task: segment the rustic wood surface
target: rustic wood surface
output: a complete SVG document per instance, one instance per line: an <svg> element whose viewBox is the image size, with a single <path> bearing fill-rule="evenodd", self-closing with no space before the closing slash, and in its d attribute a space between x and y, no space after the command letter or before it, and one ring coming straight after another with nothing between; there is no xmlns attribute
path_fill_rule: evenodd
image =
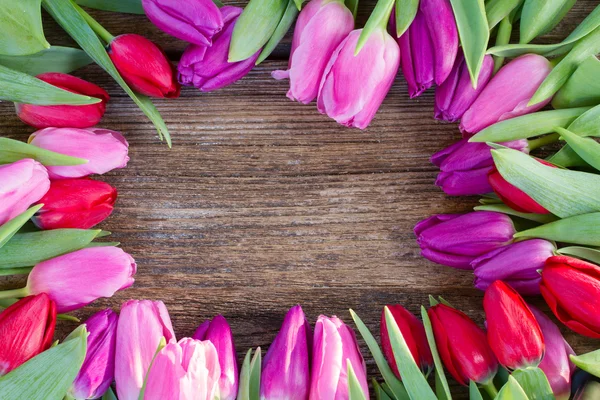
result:
<svg viewBox="0 0 600 400"><path fill-rule="evenodd" d="M472 287L472 274L433 264L421 257L412 232L415 223L431 214L470 211L477 198L448 198L434 184L437 169L428 162L430 155L459 138L456 125L439 123L433 119L433 90L414 100L409 100L404 79L399 76L371 126L365 131L344 128L318 113L314 104L303 106L286 99L286 83L271 79L271 70L285 68L290 39L288 35L273 56L233 86L211 94L185 87L180 99L155 102L170 128L174 145L172 149L159 142L151 124L112 80L98 66L85 67L76 74L106 88L112 97L101 126L123 132L131 145L129 167L102 177L120 190L116 211L101 227L109 231L139 263L135 286L74 313L82 319L105 306L118 309L121 302L132 297L162 300L168 306L178 338L191 334L199 323L216 314L225 314L232 327L240 356L248 347L268 347L289 307L300 302L312 322L320 313L335 314L350 322L348 308L354 308L375 333L383 304L400 302L416 314L429 294L442 296L482 323L482 293ZM156 30L143 16L121 15L96 11L92 13L113 35L136 31L162 45L175 61L186 45ZM539 43L562 40L599 2L580 0L556 30L540 39ZM33 130L19 121L10 102L0 104L0 135L25 140ZM578 352L590 351L599 344L563 329L567 339ZM53 22L46 23L49 42L68 45L72 43ZM360 5L359 21L364 21L375 2L366 1ZM22 286L24 279L4 278L0 283L3 288ZM59 334L67 333L75 324L60 322ZM370 372L376 372L372 360L367 356ZM543 306L543 300L534 297L533 304Z"/></svg>

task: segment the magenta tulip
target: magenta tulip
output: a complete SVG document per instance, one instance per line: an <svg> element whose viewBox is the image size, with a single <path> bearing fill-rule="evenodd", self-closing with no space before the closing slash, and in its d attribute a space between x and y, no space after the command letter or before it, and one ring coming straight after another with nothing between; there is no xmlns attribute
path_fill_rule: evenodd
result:
<svg viewBox="0 0 600 400"><path fill-rule="evenodd" d="M32 159L23 159L12 163L0 166L0 226L27 210L30 205L38 201L46 194L50 187L50 182L46 168L38 162Z"/></svg>

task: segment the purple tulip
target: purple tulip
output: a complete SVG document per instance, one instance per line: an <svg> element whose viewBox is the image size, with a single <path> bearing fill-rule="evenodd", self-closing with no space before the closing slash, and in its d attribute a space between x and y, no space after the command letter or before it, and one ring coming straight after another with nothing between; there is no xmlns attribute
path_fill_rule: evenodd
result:
<svg viewBox="0 0 600 400"><path fill-rule="evenodd" d="M41 199L48 191L50 187L50 181L47 170L43 165L32 159L26 158L9 164L0 166L0 225L5 223L14 218L28 209L30 205Z"/></svg>
<svg viewBox="0 0 600 400"><path fill-rule="evenodd" d="M511 242L515 231L512 221L507 215L495 212L483 211L476 211L465 214L441 214L432 216L418 223L414 229L422 256L436 263L460 269L471 269L470 263L478 257L497 248L507 245Z"/></svg>
<svg viewBox="0 0 600 400"><path fill-rule="evenodd" d="M190 44L184 52L178 65L178 80L182 85L193 86L205 92L222 88L231 84L245 76L254 66L257 59L260 54L260 50L248 59L238 62L228 62L228 54L235 22L244 9L232 6L225 6L220 9L223 16L224 25L223 29L213 37L213 44L209 47L204 45Z"/></svg>
<svg viewBox="0 0 600 400"><path fill-rule="evenodd" d="M219 389L221 400L235 400L238 389L238 374L237 357L231 329L225 318L221 315L218 315L210 321L206 321L200 325L194 334L192 338L203 341L208 340L215 346L218 355L220 368Z"/></svg>
<svg viewBox="0 0 600 400"><path fill-rule="evenodd" d="M474 269L475 281L475 287L481 290L486 290L495 280L502 280L507 283L522 295L540 295L539 283L542 278L538 271L544 267L546 259L554 255L556 248L554 244L548 241L540 239L532 239L526 241L518 242L493 250L472 261L470 266Z"/></svg>
<svg viewBox="0 0 600 400"><path fill-rule="evenodd" d="M435 183L447 194L453 196L460 196L479 195L489 193L493 191L488 181L488 173L493 170L494 164L491 152L491 148L485 143L470 143L467 139L463 139L458 142L434 154L431 158L431 162L440 168L440 172L438 175ZM511 142L503 143L503 145L523 152L528 153L528 144L527 140L519 140Z"/></svg>
<svg viewBox="0 0 600 400"><path fill-rule="evenodd" d="M218 7L214 4L212 0L188 0L184 1L174 0L142 0L142 4L145 12L150 21L160 29L169 34L175 37L194 44L207 46L211 46L211 38L223 28L224 22Z"/></svg>
<svg viewBox="0 0 600 400"><path fill-rule="evenodd" d="M435 106L434 117L439 120L454 122L458 121L483 90L492 76L494 65L493 59L490 55L486 55L484 59L478 79L477 88L473 88L469 72L462 51L460 51L456 59L455 64L448 78L440 85L435 89Z"/></svg>
<svg viewBox="0 0 600 400"><path fill-rule="evenodd" d="M373 32L357 56L353 55L362 30L353 30L337 48L332 55L326 67L320 85L317 102L318 110L345 126L363 129L367 127L373 118L388 92L397 73L400 59L400 53L396 41L384 30L380 29Z"/></svg>
<svg viewBox="0 0 600 400"><path fill-rule="evenodd" d="M116 333L118 318L118 314L108 308L93 315L85 322L86 328L89 333L87 340L87 352L84 362L78 375L73 383L69 393L70 397L77 400L94 399L101 397L107 390L114 378L115 355L116 343Z"/></svg>
<svg viewBox="0 0 600 400"><path fill-rule="evenodd" d="M291 308L286 315L280 331L269 348L263 362L260 393L261 400L306 400L309 394L310 380L309 366L310 326L306 320L305 315L301 307L298 305Z"/></svg>
<svg viewBox="0 0 600 400"><path fill-rule="evenodd" d="M320 82L327 64L332 54L338 46L354 28L354 19L351 11L346 7L342 1L311 0L302 10L296 23L289 62L288 71L273 71L272 76L276 79L290 78L290 88L287 94L288 98L307 104L314 100L317 96Z"/></svg>

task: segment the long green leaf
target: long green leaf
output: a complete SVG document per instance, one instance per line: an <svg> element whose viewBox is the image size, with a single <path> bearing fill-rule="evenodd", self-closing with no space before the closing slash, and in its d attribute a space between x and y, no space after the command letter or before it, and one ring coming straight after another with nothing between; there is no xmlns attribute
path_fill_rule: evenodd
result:
<svg viewBox="0 0 600 400"><path fill-rule="evenodd" d="M34 76L40 74L47 72L55 72L68 73L92 63L92 59L82 50L74 48L58 46L52 46L50 48L34 54L22 56L12 56L0 55L0 64L8 68Z"/></svg>
<svg viewBox="0 0 600 400"><path fill-rule="evenodd" d="M354 18L355 20L356 18L356 17L358 9L359 0L345 0L344 4L345 4L347 8L351 11ZM298 8L299 10L301 9L299 8ZM299 0L295 0L297 1Z"/></svg>
<svg viewBox="0 0 600 400"><path fill-rule="evenodd" d="M517 381L511 376L509 376L508 382L503 386L494 400L529 400L527 395Z"/></svg>
<svg viewBox="0 0 600 400"><path fill-rule="evenodd" d="M594 55L589 57L583 62L578 67L565 84L556 94L553 98L552 105L555 108L562 108L588 106L600 104L600 80L596 78L600 75L600 60Z"/></svg>
<svg viewBox="0 0 600 400"><path fill-rule="evenodd" d="M376 4L359 37L354 54L356 56L367 42L369 38L374 32L386 28L381 28L387 26L394 4L394 0L378 0L377 4Z"/></svg>
<svg viewBox="0 0 600 400"><path fill-rule="evenodd" d="M357 377L352 366L351 361L347 360L348 387L348 400L367 400Z"/></svg>
<svg viewBox="0 0 600 400"><path fill-rule="evenodd" d="M145 391L147 387L148 383L148 379L150 371L155 360L160 351L166 346L167 342L166 343L166 338L163 336L160 340L158 345L155 351L149 366L145 374L144 378L140 392L138 396L138 400L144 400L145 395Z"/></svg>
<svg viewBox="0 0 600 400"><path fill-rule="evenodd" d="M570 355L570 359L576 366L585 371L597 377L600 377L600 350L596 350L591 352L577 356L578 355Z"/></svg>
<svg viewBox="0 0 600 400"><path fill-rule="evenodd" d="M27 210L14 218L0 226L0 248L2 248L35 213L40 210L43 205L41 204L31 207Z"/></svg>
<svg viewBox="0 0 600 400"><path fill-rule="evenodd" d="M591 246L600 246L600 231L597 226L600 226L600 213L596 212L566 218L547 224L537 227L519 232L514 235L515 238L541 238L558 242L570 243Z"/></svg>
<svg viewBox="0 0 600 400"><path fill-rule="evenodd" d="M577 0L525 0L521 14L520 31L520 44L528 43L536 37L548 32L554 28L564 17L575 3Z"/></svg>
<svg viewBox="0 0 600 400"><path fill-rule="evenodd" d="M566 144L557 152L548 158L547 157L547 161L556 165L564 168L581 167L585 168L590 166L567 144Z"/></svg>
<svg viewBox="0 0 600 400"><path fill-rule="evenodd" d="M0 54L9 55L22 55L33 54L51 46L46 40L43 31L41 13L41 0L0 0L0 38Z"/></svg>
<svg viewBox="0 0 600 400"><path fill-rule="evenodd" d="M505 45L509 43L512 33L513 27L513 23L510 15L503 18L499 24L497 30L495 46ZM494 68L493 72L494 74L498 72L504 63L505 59L504 57L497 56L493 56L494 60Z"/></svg>
<svg viewBox="0 0 600 400"><path fill-rule="evenodd" d="M526 213L520 212L515 210L510 207L503 204L487 204L474 207L474 210L479 211L490 211L503 213L509 215L516 216L528 220L540 223L548 223L557 220L557 218L551 214L544 214Z"/></svg>
<svg viewBox="0 0 600 400"><path fill-rule="evenodd" d="M123 13L140 14L145 14L142 4L141 0L76 0L77 4L88 7L101 10L117 12Z"/></svg>
<svg viewBox="0 0 600 400"><path fill-rule="evenodd" d="M469 399L472 400L483 400L483 398L475 382L471 380L469 384Z"/></svg>
<svg viewBox="0 0 600 400"><path fill-rule="evenodd" d="M299 12L294 0L288 0L287 7L279 23L260 54L256 62L257 65L264 61L269 56L286 34L297 17Z"/></svg>
<svg viewBox="0 0 600 400"><path fill-rule="evenodd" d="M539 367L527 367L527 368L515 370L511 375L519 384L530 400L555 400L552 389L544 372Z"/></svg>
<svg viewBox="0 0 600 400"><path fill-rule="evenodd" d="M421 310L421 315L425 329L427 340L434 360L436 379L436 388L437 390L438 382L442 389L441 391L445 399L451 400L452 398L447 380L445 376L441 359L438 352L431 322L428 316L426 309L422 305ZM442 398L439 393L437 398Z"/></svg>
<svg viewBox="0 0 600 400"><path fill-rule="evenodd" d="M109 387L102 397L102 400L118 400L111 387Z"/></svg>
<svg viewBox="0 0 600 400"><path fill-rule="evenodd" d="M562 248L557 251L559 254L572 256L586 260L596 264L600 264L600 249L586 247L576 246L571 246Z"/></svg>
<svg viewBox="0 0 600 400"><path fill-rule="evenodd" d="M598 122L600 119L600 105L599 105L592 108L585 112L572 122L567 128L570 131L575 133L580 136L591 136L600 137L600 125Z"/></svg>
<svg viewBox="0 0 600 400"><path fill-rule="evenodd" d="M390 396L380 384L374 379L372 381L373 388L376 396L376 400L394 400Z"/></svg>
<svg viewBox="0 0 600 400"><path fill-rule="evenodd" d="M252 357L253 350L249 349L244 359L240 373L238 394L237 399L240 400L259 400L261 365L261 351L259 346Z"/></svg>
<svg viewBox="0 0 600 400"><path fill-rule="evenodd" d="M556 130L572 149L587 163L591 166L600 171L600 143L596 142L595 140L588 137L583 137L565 129L556 127Z"/></svg>
<svg viewBox="0 0 600 400"><path fill-rule="evenodd" d="M250 387L249 396L249 400L260 400L260 392L261 370L262 366L261 355L261 348L258 346L250 363L250 374L249 389Z"/></svg>
<svg viewBox="0 0 600 400"><path fill-rule="evenodd" d="M46 166L69 166L85 164L89 160L69 156L54 152L12 139L6 138L0 138L0 164L5 164L14 162L26 158L31 158L36 160Z"/></svg>
<svg viewBox="0 0 600 400"><path fill-rule="evenodd" d="M239 400L248 400L250 395L250 362L252 353L252 349L249 349L246 354L245 358L244 358L240 372L238 393L237 398Z"/></svg>
<svg viewBox="0 0 600 400"><path fill-rule="evenodd" d="M409 27L413 21L415 17L418 10L419 4L419 0L396 0L395 5L395 15L396 33L396 37L400 37Z"/></svg>
<svg viewBox="0 0 600 400"><path fill-rule="evenodd" d="M515 8L519 7L523 0L489 0L485 5L485 10L488 23L489 29L493 28L512 12Z"/></svg>

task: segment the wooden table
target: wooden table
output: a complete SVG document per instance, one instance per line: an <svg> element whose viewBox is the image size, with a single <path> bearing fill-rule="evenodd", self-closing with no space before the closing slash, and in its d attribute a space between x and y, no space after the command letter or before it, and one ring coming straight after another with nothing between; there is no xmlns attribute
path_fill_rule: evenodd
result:
<svg viewBox="0 0 600 400"><path fill-rule="evenodd" d="M100 126L123 132L130 144L130 161L128 167L102 177L120 190L116 210L101 227L113 232L112 238L137 259L138 269L135 286L74 313L82 319L103 307L119 308L120 303L129 298L162 300L168 306L178 338L191 335L199 323L216 314L224 314L232 326L239 355L255 345L267 349L289 307L300 302L312 322L322 313L337 315L350 323L348 308L356 310L374 332L378 332L380 312L385 303L401 303L416 314L429 294L440 295L482 323L482 293L472 287L472 273L433 264L421 257L412 230L416 222L435 213L467 212L476 204L477 198L448 198L434 184L437 169L428 162L430 155L460 138L456 125L433 120L433 89L410 101L404 79L399 76L371 126L366 131L344 128L317 112L315 105L301 105L286 99L287 83L271 79L270 71L285 68L290 40L288 36L271 58L253 70L246 78L223 90L206 94L186 87L179 99L155 102L171 130L174 145L172 149L159 142L152 125L102 69L90 65L76 74L107 89L112 97ZM112 34L140 33L159 43L175 61L186 45L158 31L144 16L92 12ZM539 42L561 41L599 2L580 0L554 32ZM0 134L24 141L33 130L19 121L10 102L0 104ZM565 336L578 352L591 351L598 343L563 329ZM73 44L53 22L47 22L46 33L51 44ZM364 23L375 1L366 1L360 5L359 22ZM2 279L2 287L13 287L23 283L23 278ZM60 322L59 332L63 335L76 325ZM372 374L376 370L370 357L366 357ZM543 305L542 299L534 298L531 303Z"/></svg>

